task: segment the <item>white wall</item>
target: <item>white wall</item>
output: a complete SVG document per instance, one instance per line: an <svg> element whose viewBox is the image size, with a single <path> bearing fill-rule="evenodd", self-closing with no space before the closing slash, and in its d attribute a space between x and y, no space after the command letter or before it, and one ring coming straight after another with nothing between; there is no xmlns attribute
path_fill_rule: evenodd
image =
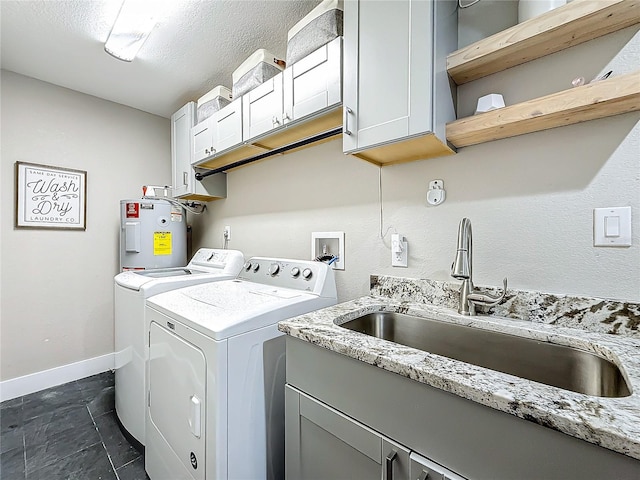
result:
<svg viewBox="0 0 640 480"><path fill-rule="evenodd" d="M474 237L474 279L478 285L500 285L504 276L514 288L640 301L640 114L636 112L461 149L455 156L379 168L353 157L342 155L339 140L280 157L276 157L228 172L228 198L210 203L205 214L193 218L194 246L221 246L223 225L232 226L231 248L241 249L246 256L259 255L310 258L311 231L346 231L346 270L337 272L340 301L367 294L372 273L452 281L448 272L454 256L458 223L465 216L472 220ZM473 113L477 97L489 93L503 93L508 105L567 88L577 75L590 79L601 71L613 68L616 75L638 68L638 26L607 36L458 88L460 117ZM593 248L592 209L611 206L632 206L633 246L629 248ZM390 267L390 235L394 230L406 236L409 243L409 269ZM438 207L428 207L425 198L428 180L443 178L448 200ZM378 200L380 175L382 187L382 205ZM384 211L381 240L380 206Z"/></svg>
<svg viewBox="0 0 640 480"><path fill-rule="evenodd" d="M170 184L170 120L2 70L1 145L1 268L0 379L5 380L96 357L113 352L113 278L118 269L119 199L141 196L141 184ZM14 229L15 185L14 164L18 161L87 170L87 231Z"/></svg>
<svg viewBox="0 0 640 480"><path fill-rule="evenodd" d="M204 216L191 217L194 227L194 246L221 246L223 225L232 225L231 248L241 249L247 256L258 255L309 258L312 231L342 230L346 232L346 270L337 272L340 301L367 294L370 273L448 280L459 221L464 215L472 219L474 234L474 276L477 284L498 285L506 275L512 287L640 301L640 116L637 112L466 148L454 156L381 168L341 153L340 140L237 169L228 174L228 198L210 203ZM1 257L0 379L5 380L113 353L113 279L118 267L118 200L139 195L141 185L170 183L170 121L2 70L0 251ZM495 92L503 93L508 104L566 88L575 76L591 77L612 67L616 75L637 67L639 56L637 26L458 88L460 117L472 112L477 96ZM14 229L14 162L33 162L88 171L87 231L83 232ZM592 209L600 206L632 206L633 246L629 248L594 248L592 244ZM390 233L396 230L409 240L409 269L390 267ZM448 201L437 207L428 207L424 199L429 179L444 178ZM384 239L380 239L380 211L382 207Z"/></svg>

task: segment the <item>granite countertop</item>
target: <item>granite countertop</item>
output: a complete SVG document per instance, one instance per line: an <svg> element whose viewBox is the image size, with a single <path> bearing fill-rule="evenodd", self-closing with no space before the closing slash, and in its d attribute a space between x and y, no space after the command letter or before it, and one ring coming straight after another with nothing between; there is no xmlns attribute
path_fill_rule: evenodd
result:
<svg viewBox="0 0 640 480"><path fill-rule="evenodd" d="M291 336L482 404L635 458L640 459L640 339L632 335L617 335L558 325L556 321L535 321L509 318L497 315L461 316L455 309L414 300L416 296L378 295L374 294L293 318L279 323L279 330ZM630 396L619 398L609 398L584 395L419 350L345 329L338 325L366 313L376 311L392 311L500 332L527 337L582 349L606 358L620 367L632 392ZM372 288L372 293L379 293L380 289Z"/></svg>

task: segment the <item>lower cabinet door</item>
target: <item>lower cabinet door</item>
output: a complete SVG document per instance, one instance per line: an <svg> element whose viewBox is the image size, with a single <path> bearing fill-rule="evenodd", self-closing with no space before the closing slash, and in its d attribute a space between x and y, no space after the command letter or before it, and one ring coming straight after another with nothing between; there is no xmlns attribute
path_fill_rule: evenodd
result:
<svg viewBox="0 0 640 480"><path fill-rule="evenodd" d="M290 480L362 479L409 480L409 451L345 415L291 387L286 386L286 452L285 456L286 470L286 478Z"/></svg>

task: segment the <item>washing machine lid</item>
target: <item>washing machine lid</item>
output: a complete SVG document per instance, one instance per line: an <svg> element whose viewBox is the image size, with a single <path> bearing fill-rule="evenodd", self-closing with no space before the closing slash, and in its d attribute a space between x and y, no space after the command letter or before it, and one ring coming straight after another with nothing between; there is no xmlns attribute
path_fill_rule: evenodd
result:
<svg viewBox="0 0 640 480"><path fill-rule="evenodd" d="M233 279L234 275L215 272L204 271L185 267L172 267L174 268L154 269L139 271L127 271L116 275L115 280L116 284L128 289L140 291L143 288L149 288L156 284L177 283L185 283L181 286L188 286L187 278L196 276L207 275L212 278L222 277L224 279Z"/></svg>
<svg viewBox="0 0 640 480"><path fill-rule="evenodd" d="M184 267L176 267L142 270L125 271L115 276L115 283L125 288L133 290L151 289L156 285L164 285L157 293L167 289L168 283L174 283L178 286L184 286L205 281L204 276L196 280L193 276L209 275L205 278L218 279L228 279L235 278L240 271L244 262L244 255L238 250L224 250L205 248L201 248L194 255L189 264Z"/></svg>
<svg viewBox="0 0 640 480"><path fill-rule="evenodd" d="M187 325L214 339L219 340L277 323L282 320L314 310L335 304L335 299L321 297L314 293L238 280L229 280L220 282L203 284L170 291L152 297L147 300L147 306L163 313L171 318Z"/></svg>

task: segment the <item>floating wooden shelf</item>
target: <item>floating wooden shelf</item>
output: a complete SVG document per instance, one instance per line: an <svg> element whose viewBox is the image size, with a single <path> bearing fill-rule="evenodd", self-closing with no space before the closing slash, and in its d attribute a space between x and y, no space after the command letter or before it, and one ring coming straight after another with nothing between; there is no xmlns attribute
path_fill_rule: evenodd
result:
<svg viewBox="0 0 640 480"><path fill-rule="evenodd" d="M640 70L632 73L563 91L536 99L458 120L447 125L447 140L458 148L576 123L640 110Z"/></svg>
<svg viewBox="0 0 640 480"><path fill-rule="evenodd" d="M640 0L575 0L570 3L472 44L449 55L447 61L447 68L450 76L456 84L460 85L567 48L622 29L640 22Z"/></svg>

